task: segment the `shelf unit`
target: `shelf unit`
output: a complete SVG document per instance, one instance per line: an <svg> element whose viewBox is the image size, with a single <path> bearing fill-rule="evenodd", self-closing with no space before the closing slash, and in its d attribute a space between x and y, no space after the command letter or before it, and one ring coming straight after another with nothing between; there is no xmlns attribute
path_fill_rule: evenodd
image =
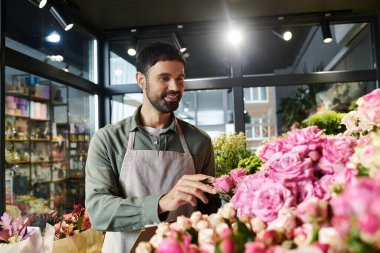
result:
<svg viewBox="0 0 380 253"><path fill-rule="evenodd" d="M81 200L75 199L72 195L84 196L84 168L90 136L78 123L70 121L69 87L48 81L42 81L36 76L26 74L13 76L11 85L6 86L6 101L5 105L6 127L5 137L6 153L6 177L13 179L13 193L23 195L33 195L47 200L50 208L60 211L71 210L73 202L80 202ZM73 187L73 183L81 187ZM73 192L74 188L81 192Z"/></svg>

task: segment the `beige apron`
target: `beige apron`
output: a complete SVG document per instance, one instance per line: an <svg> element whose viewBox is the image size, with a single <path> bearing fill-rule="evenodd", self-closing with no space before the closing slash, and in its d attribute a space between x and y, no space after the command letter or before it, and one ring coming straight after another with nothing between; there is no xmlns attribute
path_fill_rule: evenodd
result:
<svg viewBox="0 0 380 253"><path fill-rule="evenodd" d="M163 194L169 192L183 175L195 174L195 169L193 159L187 145L181 129L176 119L176 127L184 152L185 153L170 151L148 150L133 150L135 132L130 132L127 150L124 157L120 173L119 181L126 197L138 197L150 195ZM129 252L133 245L137 237L139 230L127 232L107 232L105 238L102 250L103 253L122 253ZM189 203L170 213L167 220L172 220L181 215L190 216L194 209Z"/></svg>

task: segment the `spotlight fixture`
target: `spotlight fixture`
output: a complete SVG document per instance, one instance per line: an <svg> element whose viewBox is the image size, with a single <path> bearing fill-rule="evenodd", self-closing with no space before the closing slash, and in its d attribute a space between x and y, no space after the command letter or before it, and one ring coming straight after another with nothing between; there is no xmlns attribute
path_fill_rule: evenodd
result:
<svg viewBox="0 0 380 253"><path fill-rule="evenodd" d="M69 65L67 63L66 66L62 69L66 72L69 72Z"/></svg>
<svg viewBox="0 0 380 253"><path fill-rule="evenodd" d="M29 0L29 1L40 8L42 8L46 6L47 2L47 0Z"/></svg>
<svg viewBox="0 0 380 253"><path fill-rule="evenodd" d="M181 36L178 31L176 31L172 33L172 39L174 43L174 44L183 54L187 49L187 48L184 43Z"/></svg>
<svg viewBox="0 0 380 253"><path fill-rule="evenodd" d="M330 27L329 23L327 19L323 19L321 22L321 28L323 37L323 41L324 43L328 43L332 42L333 39L332 38Z"/></svg>
<svg viewBox="0 0 380 253"><path fill-rule="evenodd" d="M135 36L136 30L137 29L132 29L131 31L132 35L130 43L127 51L128 55L133 56L135 56L137 51L137 41Z"/></svg>
<svg viewBox="0 0 380 253"><path fill-rule="evenodd" d="M292 32L288 30L285 30L282 32L281 33L277 31L279 29L276 29L272 31L273 34L286 41L287 41L291 40L292 36Z"/></svg>
<svg viewBox="0 0 380 253"><path fill-rule="evenodd" d="M50 12L54 17L58 23L62 26L62 28L66 31L70 30L74 25L74 24L60 13L59 12L57 8L58 7L51 6L50 11Z"/></svg>

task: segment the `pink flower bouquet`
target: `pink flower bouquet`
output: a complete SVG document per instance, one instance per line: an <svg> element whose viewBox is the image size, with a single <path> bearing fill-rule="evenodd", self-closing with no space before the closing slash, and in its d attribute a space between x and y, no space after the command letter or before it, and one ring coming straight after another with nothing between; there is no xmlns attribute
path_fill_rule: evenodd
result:
<svg viewBox="0 0 380 253"><path fill-rule="evenodd" d="M226 201L229 202L234 193L236 188L243 179L247 174L248 173L247 169L243 168L237 168L235 169L230 171L228 175L223 175L220 177L215 179L214 184L218 190L221 199Z"/></svg>

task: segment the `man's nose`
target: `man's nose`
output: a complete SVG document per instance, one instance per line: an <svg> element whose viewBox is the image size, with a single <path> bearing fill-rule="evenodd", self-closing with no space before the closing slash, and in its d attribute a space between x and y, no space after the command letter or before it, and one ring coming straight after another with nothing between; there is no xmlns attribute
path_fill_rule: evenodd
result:
<svg viewBox="0 0 380 253"><path fill-rule="evenodd" d="M180 90L180 82L176 81L174 78L170 80L169 85L169 90L178 91Z"/></svg>

